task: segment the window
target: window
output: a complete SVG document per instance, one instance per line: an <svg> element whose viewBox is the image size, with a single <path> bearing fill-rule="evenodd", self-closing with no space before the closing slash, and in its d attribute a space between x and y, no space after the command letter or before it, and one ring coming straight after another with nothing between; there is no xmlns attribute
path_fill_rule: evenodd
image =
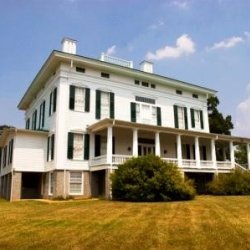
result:
<svg viewBox="0 0 250 250"><path fill-rule="evenodd" d="M49 112L49 116L53 115L52 114L52 113L56 112L57 96L57 88L55 88L50 94L50 99Z"/></svg>
<svg viewBox="0 0 250 250"><path fill-rule="evenodd" d="M151 88L156 88L156 85L155 84L151 84Z"/></svg>
<svg viewBox="0 0 250 250"><path fill-rule="evenodd" d="M33 113L32 118L32 130L36 130L37 116L37 111L36 109Z"/></svg>
<svg viewBox="0 0 250 250"><path fill-rule="evenodd" d="M143 102L153 104L155 104L155 100L154 99L143 97L137 96L136 95L135 100L139 102Z"/></svg>
<svg viewBox="0 0 250 250"><path fill-rule="evenodd" d="M176 94L181 95L182 95L182 91L180 90L176 90Z"/></svg>
<svg viewBox="0 0 250 250"><path fill-rule="evenodd" d="M196 94L192 94L192 97L198 99L198 95Z"/></svg>
<svg viewBox="0 0 250 250"><path fill-rule="evenodd" d="M30 119L29 117L26 121L26 127L25 125L26 129L30 129Z"/></svg>
<svg viewBox="0 0 250 250"><path fill-rule="evenodd" d="M72 133L70 131L68 134L68 144L67 157L68 159L79 160L88 160L89 158L89 134Z"/></svg>
<svg viewBox="0 0 250 250"><path fill-rule="evenodd" d="M54 187L54 174L55 173L51 172L49 174L49 193L48 191L49 195L53 195Z"/></svg>
<svg viewBox="0 0 250 250"><path fill-rule="evenodd" d="M82 172L70 172L69 175L70 173L69 180L69 194L75 195L79 195L83 194L83 177Z"/></svg>
<svg viewBox="0 0 250 250"><path fill-rule="evenodd" d="M101 72L101 77L106 78L110 78L110 75L107 73Z"/></svg>
<svg viewBox="0 0 250 250"><path fill-rule="evenodd" d="M69 109L77 111L85 112L89 112L90 108L90 89L88 88L77 87L72 85L70 86L69 105Z"/></svg>
<svg viewBox="0 0 250 250"><path fill-rule="evenodd" d="M139 122L144 123L161 126L161 108L147 104L141 103L131 103L131 121L134 122Z"/></svg>
<svg viewBox="0 0 250 250"><path fill-rule="evenodd" d="M190 109L191 118L191 122L192 128L195 128L204 129L203 116L203 112L200 110Z"/></svg>
<svg viewBox="0 0 250 250"><path fill-rule="evenodd" d="M140 81L139 80L135 80L134 82L136 85L140 85Z"/></svg>
<svg viewBox="0 0 250 250"><path fill-rule="evenodd" d="M7 146L5 146L3 150L3 167L6 167L7 161Z"/></svg>
<svg viewBox="0 0 250 250"><path fill-rule="evenodd" d="M76 72L85 73L85 68L80 67L76 67Z"/></svg>
<svg viewBox="0 0 250 250"><path fill-rule="evenodd" d="M54 159L54 148L55 140L55 136L53 133L52 135L48 137L47 142L47 161L53 161Z"/></svg>
<svg viewBox="0 0 250 250"><path fill-rule="evenodd" d="M180 106L174 105L174 114L175 128L186 129L188 129L187 110L187 108L186 107L182 107Z"/></svg>
<svg viewBox="0 0 250 250"><path fill-rule="evenodd" d="M43 129L45 124L45 101L43 101L40 106L39 122L39 129Z"/></svg>
<svg viewBox="0 0 250 250"><path fill-rule="evenodd" d="M105 92L98 90L96 90L96 119L113 118L114 118L114 111L115 113L114 106L114 93L110 92Z"/></svg>
<svg viewBox="0 0 250 250"><path fill-rule="evenodd" d="M8 155L8 164L11 164L13 159L13 142L14 142L12 138L9 143L8 152L9 152Z"/></svg>
<svg viewBox="0 0 250 250"><path fill-rule="evenodd" d="M143 82L140 84L144 87L149 87L149 83L147 82Z"/></svg>

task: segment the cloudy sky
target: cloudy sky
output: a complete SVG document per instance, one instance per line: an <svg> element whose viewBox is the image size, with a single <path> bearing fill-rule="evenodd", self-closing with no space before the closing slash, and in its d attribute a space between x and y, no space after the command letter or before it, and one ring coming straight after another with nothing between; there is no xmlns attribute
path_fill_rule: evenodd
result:
<svg viewBox="0 0 250 250"><path fill-rule="evenodd" d="M111 55L134 61L136 68L143 59L153 60L155 73L211 88L217 90L220 101L219 109L225 114L232 115L235 128L232 134L250 137L250 0L244 0L10 0L6 1L0 0L0 124L7 124L19 127L24 127L24 114L16 108L20 99L45 60L53 49L60 49L61 39L65 36L72 37L78 41L77 53L98 59L102 51Z"/></svg>

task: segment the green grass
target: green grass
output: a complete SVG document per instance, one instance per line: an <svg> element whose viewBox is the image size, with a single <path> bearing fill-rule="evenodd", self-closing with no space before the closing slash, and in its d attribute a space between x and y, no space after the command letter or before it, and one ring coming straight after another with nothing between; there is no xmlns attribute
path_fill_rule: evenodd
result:
<svg viewBox="0 0 250 250"><path fill-rule="evenodd" d="M198 196L196 200L185 202L157 203L138 203L102 201L75 201L46 203L37 201L23 201L10 203L0 199L0 249L116 249L186 249L239 249L243 250L250 249L250 196L217 197L209 196Z"/></svg>

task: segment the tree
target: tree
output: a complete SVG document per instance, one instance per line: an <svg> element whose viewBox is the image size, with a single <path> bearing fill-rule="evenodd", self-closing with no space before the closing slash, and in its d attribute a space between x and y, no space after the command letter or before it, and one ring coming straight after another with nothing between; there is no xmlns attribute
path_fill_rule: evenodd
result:
<svg viewBox="0 0 250 250"><path fill-rule="evenodd" d="M235 153L235 159L237 163L244 166L245 164L246 166L248 161L247 158L247 150L246 145L242 144L241 144L237 146Z"/></svg>
<svg viewBox="0 0 250 250"><path fill-rule="evenodd" d="M1 135L4 129L7 128L11 128L11 126L5 125L0 125L0 135Z"/></svg>
<svg viewBox="0 0 250 250"><path fill-rule="evenodd" d="M232 118L231 115L227 115L225 118L222 113L219 112L217 107L219 104L220 103L218 98L216 97L209 97L207 101L209 118L209 122L210 132L213 133L229 135L231 135L231 131L234 127L232 122Z"/></svg>
<svg viewBox="0 0 250 250"><path fill-rule="evenodd" d="M166 162L160 159L160 157L153 155L148 155L135 158L131 158L121 165L119 167L111 177L112 181L112 195L114 200L137 201L161 201L184 200L189 200L194 198L195 194L195 190L192 183L189 181L184 181L179 170L178 170L177 166Z"/></svg>

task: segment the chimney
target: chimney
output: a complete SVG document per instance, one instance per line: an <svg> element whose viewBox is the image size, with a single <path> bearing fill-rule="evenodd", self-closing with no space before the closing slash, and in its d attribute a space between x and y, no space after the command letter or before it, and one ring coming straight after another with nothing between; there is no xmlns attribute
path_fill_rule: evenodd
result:
<svg viewBox="0 0 250 250"><path fill-rule="evenodd" d="M153 63L145 60L141 62L140 65L140 70L148 73L153 73Z"/></svg>
<svg viewBox="0 0 250 250"><path fill-rule="evenodd" d="M61 42L62 47L62 51L67 53L76 54L76 43L77 41L73 39L65 37L64 37Z"/></svg>

